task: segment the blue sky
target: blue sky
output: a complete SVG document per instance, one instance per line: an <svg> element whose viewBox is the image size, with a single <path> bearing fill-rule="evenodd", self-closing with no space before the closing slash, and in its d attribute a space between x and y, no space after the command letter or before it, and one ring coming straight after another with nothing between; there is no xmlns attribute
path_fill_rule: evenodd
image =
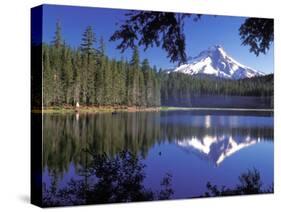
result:
<svg viewBox="0 0 281 212"><path fill-rule="evenodd" d="M249 46L241 46L241 42L238 29L245 19L242 17L216 16L204 15L198 22L194 22L190 19L186 19L185 25L186 45L187 56L195 56L204 50L211 46L218 44L222 46L228 54L241 63L245 65L265 73L271 73L274 71L273 52L273 44L266 55L260 55L256 58L255 54L249 52ZM55 25L57 20L61 21L63 39L73 47L78 47L81 42L81 36L87 26L92 26L98 39L103 36L106 43L106 52L109 57L113 58L120 59L122 55L116 48L118 42L110 42L109 38L118 27L116 23L125 20L124 14L126 13L126 10L107 9L100 8L78 7L65 6L45 5L43 11L43 41L48 43L54 38ZM175 67L166 56L166 52L160 48L155 47L144 51L140 47L140 55L141 59L148 58L151 64L163 69ZM132 51L128 49L122 56L130 60Z"/></svg>

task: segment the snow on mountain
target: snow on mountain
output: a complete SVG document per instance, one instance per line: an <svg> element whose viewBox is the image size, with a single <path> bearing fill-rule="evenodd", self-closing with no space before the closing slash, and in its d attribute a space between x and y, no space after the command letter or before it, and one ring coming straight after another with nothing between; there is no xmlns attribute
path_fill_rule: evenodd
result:
<svg viewBox="0 0 281 212"><path fill-rule="evenodd" d="M169 73L174 72L179 72L191 75L203 74L229 79L240 79L249 78L257 76L262 76L266 74L258 71L241 64L234 59L225 52L223 48L219 45L214 45L216 46L211 47L207 50L201 52L197 57L189 58L188 63L182 65L178 67L172 71L168 71Z"/></svg>

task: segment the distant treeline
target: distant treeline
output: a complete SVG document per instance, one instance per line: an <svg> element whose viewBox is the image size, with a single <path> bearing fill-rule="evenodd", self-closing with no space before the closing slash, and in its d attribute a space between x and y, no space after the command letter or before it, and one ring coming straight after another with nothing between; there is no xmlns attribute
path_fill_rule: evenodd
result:
<svg viewBox="0 0 281 212"><path fill-rule="evenodd" d="M87 27L82 36L82 41L80 47L75 50L62 41L61 30L60 24L57 22L55 36L52 44L43 44L43 100L44 106L55 106L68 105L77 102L83 105L93 105L98 106L119 105L149 107L153 107L160 106L160 85L155 68L151 68L146 58L140 65L139 53L136 46L133 52L132 58L129 62L122 60L118 61L110 58L105 55L105 45L102 37L97 45L95 34L91 27Z"/></svg>
<svg viewBox="0 0 281 212"><path fill-rule="evenodd" d="M159 74L161 81L161 103L164 104L168 102L171 102L184 99L188 99L196 97L217 96L239 96L258 97L262 97L273 98L273 74L268 75L264 76L238 80L231 80L199 76L192 76L181 73L172 73L168 74L164 72Z"/></svg>
<svg viewBox="0 0 281 212"><path fill-rule="evenodd" d="M273 74L262 77L256 77L251 79L235 80L229 80L196 76L192 76L181 73L167 73L149 65L149 61L146 59L140 62L138 47L134 48L132 57L130 61L110 59L105 53L105 44L102 37L97 43L95 34L91 27L87 27L81 38L81 45L77 48L70 47L63 39L61 33L61 26L57 22L54 40L49 44L43 44L42 48L43 64L43 106L55 106L72 105L78 102L82 105L107 106L127 106L150 107L157 107L181 99L187 99L192 97L217 96L242 96L273 97Z"/></svg>

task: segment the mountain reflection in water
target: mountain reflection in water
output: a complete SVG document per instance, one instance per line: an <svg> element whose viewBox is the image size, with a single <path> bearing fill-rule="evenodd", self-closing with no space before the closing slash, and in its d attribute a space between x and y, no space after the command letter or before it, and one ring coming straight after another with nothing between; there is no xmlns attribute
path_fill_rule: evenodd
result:
<svg viewBox="0 0 281 212"><path fill-rule="evenodd" d="M224 161L225 159L233 154L238 151L249 146L259 143L261 140L259 137L254 139L249 136L251 135L245 135L244 137L240 136L237 138L235 138L230 135L212 136L207 135L200 139L194 137L190 139L185 139L180 141L176 141L177 144L187 150L190 150L195 152L195 154L199 154L204 157L205 157L211 161L212 161L217 165L218 165Z"/></svg>
<svg viewBox="0 0 281 212"><path fill-rule="evenodd" d="M109 158L115 159L122 151L129 152L143 164L143 191L148 192L161 192L161 182L165 181L165 173L172 176L173 181L168 183L173 189L173 198L193 197L202 194L206 188L206 182L213 179L214 183L229 186L233 185L238 175L247 168L257 167L261 173L261 177L265 177L265 183L273 183L273 118L271 113L243 112L209 112L195 111L191 112L185 111L170 111L166 112L151 112L119 113L114 116L110 113L98 114L68 114L64 115L44 114L43 121L43 129L44 133L43 142L43 182L48 191L51 186L63 189L71 179L81 180L81 168L89 167L90 156L85 153L85 149L93 149L96 155L105 155ZM263 158L258 157L259 153L263 154ZM216 170L209 164L215 164ZM226 158L234 158L229 160Z"/></svg>

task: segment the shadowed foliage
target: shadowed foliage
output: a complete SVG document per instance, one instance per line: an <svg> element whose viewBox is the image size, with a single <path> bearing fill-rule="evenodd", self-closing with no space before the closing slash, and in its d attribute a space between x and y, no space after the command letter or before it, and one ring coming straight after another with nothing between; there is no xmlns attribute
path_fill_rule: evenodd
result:
<svg viewBox="0 0 281 212"><path fill-rule="evenodd" d="M265 189L262 188L263 184L261 180L260 174L258 170L254 169L252 170L248 170L247 172L243 173L239 176L239 184L234 187L235 188L228 188L224 186L223 186L219 189L217 185L213 185L209 182L207 183L207 187L208 191L206 192L204 196L207 197L225 196L240 195L263 194L261 193L272 193L274 192L274 188L275 187L271 186Z"/></svg>
<svg viewBox="0 0 281 212"><path fill-rule="evenodd" d="M136 44L145 46L145 50L149 47L157 46L157 47L161 46L167 53L169 58L170 58L171 62L176 62L183 63L187 61L187 58L185 50L186 44L185 39L185 35L183 30L184 26L184 18L193 16L189 14L166 12L159 12L135 11L131 11L125 15L127 19L120 27L111 37L111 41L121 40L120 44L116 47L122 51L128 48L133 48ZM193 20L197 21L200 17L200 15L193 15L194 16Z"/></svg>
<svg viewBox="0 0 281 212"><path fill-rule="evenodd" d="M171 62L177 62L180 64L187 62L186 45L186 41L184 31L184 21L186 18L193 17L194 22L200 19L201 15L196 15L179 13L165 12L132 11L124 15L128 18L123 22L111 37L111 41L120 40L120 44L116 47L123 52L128 48L132 48L136 45L141 45L145 47L145 51L148 47L159 46L167 52L167 55ZM273 30L273 19L253 18L247 18L238 31L242 41L242 44L250 46L250 52L254 52L257 56L261 53L266 53L274 39Z"/></svg>
<svg viewBox="0 0 281 212"><path fill-rule="evenodd" d="M161 186L162 190L158 193L144 187L143 182L145 176L144 169L145 165L141 163L138 157L127 151L123 151L113 157L110 157L104 153L102 154L97 154L89 149L82 153L89 155L89 159L88 163L85 167L81 167L79 171L81 179L71 179L64 188L58 188L56 181L58 180L54 178L49 188L43 187L43 202L45 207L52 206L68 205L87 204L96 204L109 203L128 202L145 201L170 199L173 194L173 191L171 187L171 180L172 176L168 174L162 179Z"/></svg>
<svg viewBox="0 0 281 212"><path fill-rule="evenodd" d="M245 21L241 26L239 30L242 42L243 45L247 45L250 46L250 52L253 52L257 56L261 53L266 54L266 53L274 39L274 21L273 19L253 18L249 18L245 20Z"/></svg>

